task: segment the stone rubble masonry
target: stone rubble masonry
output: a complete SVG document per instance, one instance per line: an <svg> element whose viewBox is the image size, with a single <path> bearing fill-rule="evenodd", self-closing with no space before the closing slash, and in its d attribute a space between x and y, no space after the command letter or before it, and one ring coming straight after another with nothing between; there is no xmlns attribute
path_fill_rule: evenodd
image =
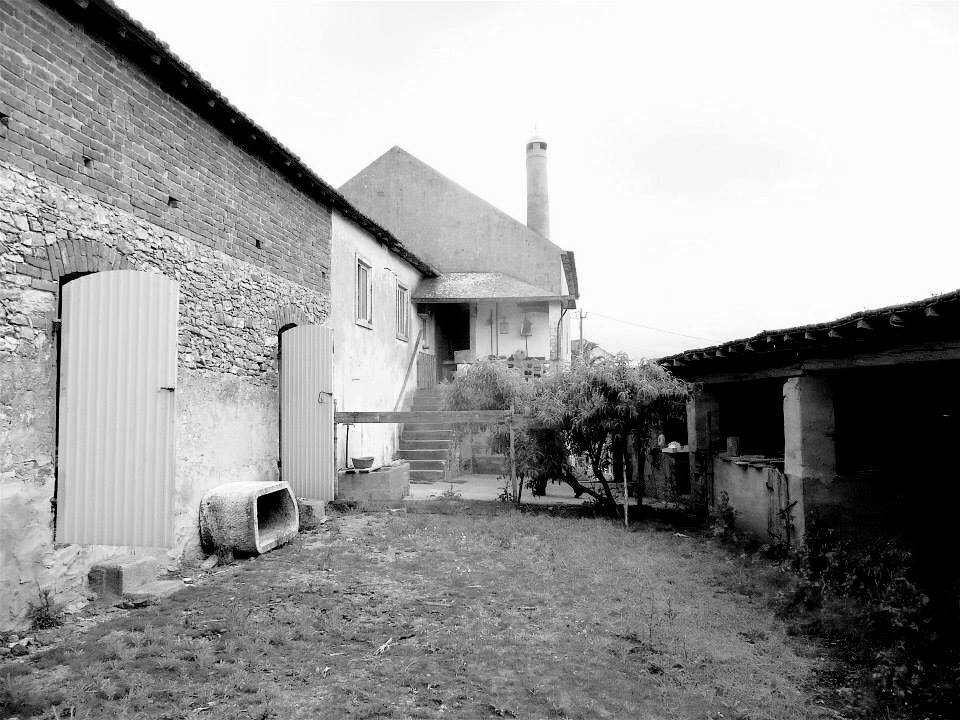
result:
<svg viewBox="0 0 960 720"><path fill-rule="evenodd" d="M251 155L165 91L135 65L47 5L29 0L0 1L0 115L0 159L72 191L82 191L103 203L135 215L170 233L273 271L281 277L318 292L329 294L331 212L288 182L258 157ZM17 275L40 280L39 269L25 260ZM22 226L23 232L39 232L34 226Z"/></svg>
<svg viewBox="0 0 960 720"><path fill-rule="evenodd" d="M50 352L59 278L65 274L120 269L160 272L180 282L178 349L180 367L244 376L258 383L276 384L277 332L287 322L323 322L329 311L329 299L320 293L298 285L258 267L172 233L149 222L75 192L59 188L0 161L0 317L0 353L10 353L33 361Z"/></svg>
<svg viewBox="0 0 960 720"><path fill-rule="evenodd" d="M0 627L18 623L38 585L55 588L60 599L77 597L90 563L112 555L107 549L52 545L50 500L54 495L56 400L56 334L58 278L68 273L120 269L160 272L180 282L178 338L179 376L185 393L178 404L178 434L200 424L216 403L236 408L249 404L248 396L266 398L259 414L273 444L276 407L278 329L291 322L324 322L329 315L329 298L244 261L239 260L74 191L66 190L0 161L0 581L0 605L11 614L0 614ZM216 448L201 448L186 434L177 442L178 503L176 524L178 548L185 548L195 533L196 501L207 475L223 477L230 472L223 459L211 466ZM275 465L276 450L259 449L263 458L242 460L250 467L237 467L236 472L265 479L264 468ZM196 378L206 377L204 405L194 402Z"/></svg>
<svg viewBox="0 0 960 720"><path fill-rule="evenodd" d="M123 269L161 273L179 282L175 516L176 549L157 551L167 562L199 542L196 508L205 489L228 480L276 480L278 424L277 331L288 323L325 322L330 310L331 212L169 94L137 66L44 3L27 0L0 0L0 628L22 623L27 603L36 600L38 588L54 589L58 603L80 597L90 564L126 551L122 548L54 544L51 500L55 497L58 297L61 279L79 273Z"/></svg>

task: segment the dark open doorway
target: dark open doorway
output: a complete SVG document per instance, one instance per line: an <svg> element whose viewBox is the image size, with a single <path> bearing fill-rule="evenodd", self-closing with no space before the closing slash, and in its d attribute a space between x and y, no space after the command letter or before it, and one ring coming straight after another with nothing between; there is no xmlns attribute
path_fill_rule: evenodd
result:
<svg viewBox="0 0 960 720"><path fill-rule="evenodd" d="M456 368L453 355L457 350L470 350L470 308L468 304L438 304L434 306L435 332L435 339L438 381L449 380Z"/></svg>

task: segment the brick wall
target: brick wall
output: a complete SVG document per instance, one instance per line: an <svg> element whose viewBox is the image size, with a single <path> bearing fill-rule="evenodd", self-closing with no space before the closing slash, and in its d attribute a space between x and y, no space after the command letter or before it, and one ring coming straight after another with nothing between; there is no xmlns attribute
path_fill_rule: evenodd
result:
<svg viewBox="0 0 960 720"><path fill-rule="evenodd" d="M0 628L23 625L25 609L40 587L53 590L59 603L84 599L83 577L92 562L118 551L115 547L53 544L51 499L56 498L57 328L59 280L74 274L121 269L160 273L179 281L177 406L174 528L177 544L167 555L173 562L197 546L197 506L204 490L231 480L276 480L278 453L277 330L290 323L322 323L330 314L331 211L154 84L142 70L126 61L42 3L25 0L0 0L0 459Z"/></svg>
<svg viewBox="0 0 960 720"><path fill-rule="evenodd" d="M27 0L0 0L0 158L68 189L83 191L106 203L237 258L267 268L299 284L328 293L330 255L330 211L293 186L262 161L248 153L162 89L141 70L45 5Z"/></svg>

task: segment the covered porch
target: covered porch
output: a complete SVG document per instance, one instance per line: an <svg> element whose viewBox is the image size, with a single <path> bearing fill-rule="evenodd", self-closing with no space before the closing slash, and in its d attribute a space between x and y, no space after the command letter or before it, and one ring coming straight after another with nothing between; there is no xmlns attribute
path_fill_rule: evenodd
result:
<svg viewBox="0 0 960 720"><path fill-rule="evenodd" d="M567 311L576 306L573 295L555 295L503 273L484 272L480 273L448 273L422 281L412 295L420 317L430 324L435 345L437 383L449 380L460 366L488 358L520 370L528 379L540 378L569 362L569 335Z"/></svg>

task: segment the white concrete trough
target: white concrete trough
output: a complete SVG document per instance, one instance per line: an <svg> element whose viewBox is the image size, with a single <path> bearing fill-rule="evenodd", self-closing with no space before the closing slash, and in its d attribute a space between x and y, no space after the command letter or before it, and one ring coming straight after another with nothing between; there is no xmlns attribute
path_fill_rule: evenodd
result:
<svg viewBox="0 0 960 720"><path fill-rule="evenodd" d="M234 482L218 486L207 492L201 500L200 509L201 540L205 549L212 550L220 547L243 553L265 553L292 539L299 532L299 514L296 501L288 483L284 482Z"/></svg>

